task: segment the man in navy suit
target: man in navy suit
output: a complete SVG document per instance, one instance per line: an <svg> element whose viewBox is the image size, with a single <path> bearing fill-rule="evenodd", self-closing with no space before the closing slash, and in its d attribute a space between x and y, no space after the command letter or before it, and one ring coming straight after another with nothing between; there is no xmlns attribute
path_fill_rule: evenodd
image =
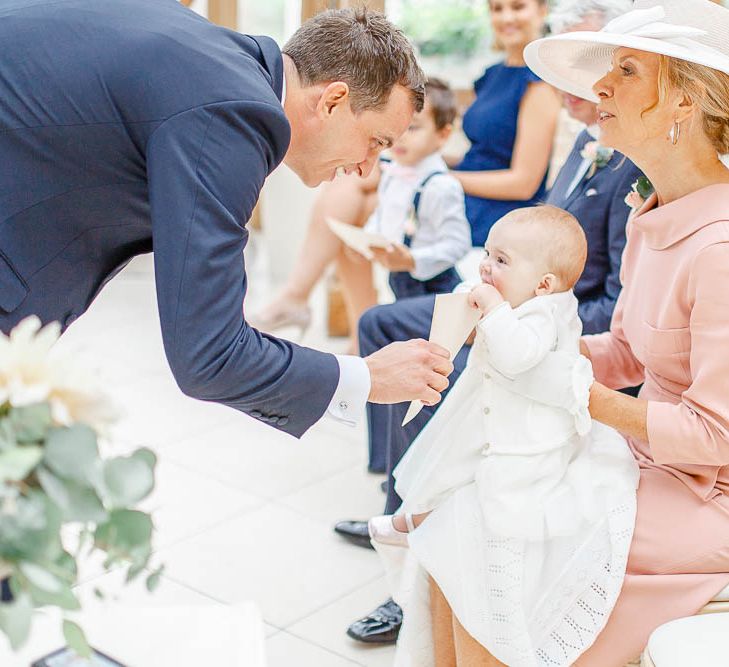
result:
<svg viewBox="0 0 729 667"><path fill-rule="evenodd" d="M625 240L625 227L630 210L624 200L641 173L633 164L616 151L606 164L593 162L585 150L586 145L597 140L597 111L594 103L565 95L565 105L570 115L588 126L579 135L545 202L565 209L576 217L584 228L588 242L588 255L585 269L574 290L579 302L579 313L585 333L598 333L608 329L620 289L619 273ZM371 469L383 460L388 477L385 514L396 512L402 501L394 491L392 472L402 456L438 406L427 407L405 427L401 426L408 403L383 406L368 405L368 417ZM403 300L369 309L359 321L359 339L361 354L368 354L394 341L428 335L434 304L434 295ZM395 641L403 614L395 601L388 600L370 614L352 624L347 633L360 641L374 643ZM370 546L366 521L342 521L335 527L336 531L359 546ZM470 348L464 347L454 359L454 371L450 378L452 386L464 368ZM597 0L606 9L612 8L614 16L630 7L624 0ZM599 24L573 25L572 29L600 29L600 15L589 17ZM573 13L594 11L587 5L583 8L571 8ZM577 4L568 0L562 6ZM588 20L583 14L576 17Z"/></svg>
<svg viewBox="0 0 729 667"><path fill-rule="evenodd" d="M422 109L424 78L406 38L380 15L362 10L327 11L303 25L281 52L271 38L247 36L216 26L172 0L5 0L0 9L0 156L0 330L7 332L24 317L36 313L44 323L57 319L64 328L85 311L99 291L133 256L154 250L157 293L165 352L178 385L191 396L228 405L298 437L324 414L353 424L367 401L391 402L420 397L430 404L437 402L452 366L446 351L422 341L399 343L366 359L324 354L264 335L245 324L244 305L247 283L242 254L248 235L245 227L267 176L282 160L310 187L343 172L369 174L379 154L406 129L414 112Z"/></svg>

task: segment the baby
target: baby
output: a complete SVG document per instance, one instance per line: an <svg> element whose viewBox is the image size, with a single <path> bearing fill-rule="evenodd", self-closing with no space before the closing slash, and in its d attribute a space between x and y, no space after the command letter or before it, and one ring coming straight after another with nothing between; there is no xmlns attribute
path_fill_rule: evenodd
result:
<svg viewBox="0 0 729 667"><path fill-rule="evenodd" d="M378 188L378 206L366 224L365 230L384 235L393 242L388 248L371 248L375 260L390 271L389 282L396 298L451 291L462 281L454 266L471 248L470 227L465 214L464 194L460 183L448 173L448 167L439 153L450 136L457 110L455 96L446 83L431 77L427 83L424 109L414 116L407 130L395 143L391 151L392 160L381 161L382 174Z"/></svg>
<svg viewBox="0 0 729 667"><path fill-rule="evenodd" d="M479 267L482 283L470 289L468 302L483 315L477 330L477 339L467 365L483 366L485 370L494 370L507 379L532 368L557 346L573 348L577 355L581 324L577 316L577 302L571 290L582 273L587 255L586 239L581 226L571 214L552 206L515 209L494 224L485 245L485 253ZM370 522L371 537L376 541L407 545L406 533L420 524L428 513L419 515L399 514L392 517L375 517ZM543 442L533 442L529 434L523 434L518 445L509 444L509 454L532 453L544 447L553 448L554 437L542 433ZM553 414L549 422L561 422L558 429L560 436L571 435L573 418L568 410L561 415ZM507 412L521 422L524 415L512 406ZM503 422L506 416L503 411L487 420ZM427 438L428 425L420 437ZM440 412L448 409L444 404Z"/></svg>
<svg viewBox="0 0 729 667"><path fill-rule="evenodd" d="M548 664L571 665L562 648L576 627L585 636L599 632L620 591L633 528L638 470L625 440L614 429L591 423L588 406L592 374L589 362L579 354L580 323L573 288L585 265L587 239L574 216L550 205L512 211L492 226L480 267L481 283L469 290L468 303L482 314L467 365L442 405L414 442L394 472L403 506L397 515L372 518L369 532L391 578L394 598L405 607L410 628L401 638L422 637L427 623L427 576L436 581L463 627L500 660L510 665ZM549 388L570 386L561 379L555 383L555 372L571 375L572 395L559 396ZM552 363L554 351L564 367Z"/></svg>

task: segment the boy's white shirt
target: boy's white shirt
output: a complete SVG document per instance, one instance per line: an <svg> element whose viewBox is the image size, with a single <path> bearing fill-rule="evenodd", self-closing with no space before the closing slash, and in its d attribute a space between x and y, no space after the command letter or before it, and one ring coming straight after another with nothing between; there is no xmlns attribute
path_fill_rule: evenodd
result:
<svg viewBox="0 0 729 667"><path fill-rule="evenodd" d="M448 174L448 167L439 153L433 153L412 167L406 167L394 162L381 164L382 175L378 189L378 205L365 226L366 231L382 234L394 242L402 243L412 211L416 190L430 173L443 172L429 180L422 192L418 212L417 229L410 248L416 267L410 274L414 279L423 281L432 278L453 266L471 250L471 229L465 214L465 202L463 189L458 180Z"/></svg>

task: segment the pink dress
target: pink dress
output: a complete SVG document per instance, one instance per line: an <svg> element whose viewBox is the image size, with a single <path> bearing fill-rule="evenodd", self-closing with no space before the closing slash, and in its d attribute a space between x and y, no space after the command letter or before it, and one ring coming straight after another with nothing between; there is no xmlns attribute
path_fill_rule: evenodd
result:
<svg viewBox="0 0 729 667"><path fill-rule="evenodd" d="M576 663L581 667L620 667L640 653L653 629L667 621L695 613L729 582L729 362L729 185L716 184L657 208L655 194L629 223L622 267L622 289L609 332L585 338L592 358L596 380L614 389L645 382L639 396L649 402L647 416L648 441L628 440L640 467L637 519L623 588L605 630Z"/></svg>

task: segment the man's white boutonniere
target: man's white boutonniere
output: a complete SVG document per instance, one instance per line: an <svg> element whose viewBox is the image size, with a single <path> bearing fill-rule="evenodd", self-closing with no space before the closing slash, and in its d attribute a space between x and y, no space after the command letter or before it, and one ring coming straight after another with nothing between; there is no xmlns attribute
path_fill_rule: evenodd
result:
<svg viewBox="0 0 729 667"><path fill-rule="evenodd" d="M640 208L648 197L653 193L654 189L651 183L647 177L642 174L632 185L632 189L626 196L624 200L625 202L631 209L636 210Z"/></svg>
<svg viewBox="0 0 729 667"><path fill-rule="evenodd" d="M586 143L581 152L582 159L590 159L592 163L587 174L587 178L591 178L595 173L598 168L605 167L610 161L614 153L614 149L600 145L599 141L591 141Z"/></svg>

